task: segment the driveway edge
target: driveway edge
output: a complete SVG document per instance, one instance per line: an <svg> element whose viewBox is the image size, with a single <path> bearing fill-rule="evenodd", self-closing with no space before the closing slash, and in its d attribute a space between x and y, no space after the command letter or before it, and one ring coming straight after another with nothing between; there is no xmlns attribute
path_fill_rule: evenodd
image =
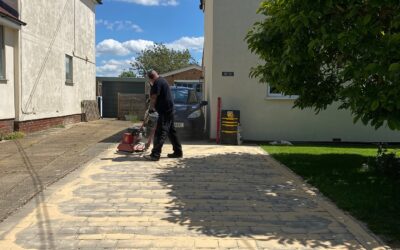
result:
<svg viewBox="0 0 400 250"><path fill-rule="evenodd" d="M279 169L281 173L289 178L294 180L297 185L305 190L310 191L316 193L316 198L320 201L322 206L334 217L338 219L355 237L359 242L362 245L367 249L391 249L386 243L376 235L362 222L358 220L349 213L338 208L336 204L328 198L323 195L318 189L305 181L302 177L298 175L288 167L275 159L269 153L258 146L258 150L265 155L267 162L273 167Z"/></svg>

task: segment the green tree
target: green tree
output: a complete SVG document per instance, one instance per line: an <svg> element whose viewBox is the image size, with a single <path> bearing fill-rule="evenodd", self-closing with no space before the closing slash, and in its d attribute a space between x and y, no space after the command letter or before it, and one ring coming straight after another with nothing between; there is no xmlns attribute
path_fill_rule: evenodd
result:
<svg viewBox="0 0 400 250"><path fill-rule="evenodd" d="M250 75L288 95L299 95L294 106L302 109L311 107L317 112L325 109L334 102L339 103L341 109L349 109L354 117L354 123L360 119L365 124L370 124L376 128L382 127L386 122L391 129L400 129L400 2L396 0L270 0L262 2L258 13L266 16L259 22L255 23L246 38L250 50L261 58L264 62L252 68Z"/></svg>
<svg viewBox="0 0 400 250"><path fill-rule="evenodd" d="M132 77L134 78L138 76L132 71L134 70L125 70L118 76L122 78L123 77Z"/></svg>
<svg viewBox="0 0 400 250"><path fill-rule="evenodd" d="M152 47L144 50L139 53L136 58L136 62L133 62L132 65L133 69L137 70L141 76L145 76L145 70L155 69L159 74L166 73L175 70L186 67L192 65L197 64L193 58L188 50L180 51L172 49L167 48L164 44L156 44Z"/></svg>

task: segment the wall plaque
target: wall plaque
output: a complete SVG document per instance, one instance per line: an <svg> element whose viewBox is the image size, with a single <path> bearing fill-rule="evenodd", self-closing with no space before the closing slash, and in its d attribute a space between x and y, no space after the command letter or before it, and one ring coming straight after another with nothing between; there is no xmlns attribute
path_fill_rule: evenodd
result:
<svg viewBox="0 0 400 250"><path fill-rule="evenodd" d="M234 76L234 72L222 72L222 76L225 77L233 77Z"/></svg>

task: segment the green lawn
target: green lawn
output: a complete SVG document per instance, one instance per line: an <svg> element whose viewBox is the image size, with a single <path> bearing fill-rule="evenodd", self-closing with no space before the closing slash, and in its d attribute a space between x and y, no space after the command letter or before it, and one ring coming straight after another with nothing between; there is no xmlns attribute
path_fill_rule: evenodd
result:
<svg viewBox="0 0 400 250"><path fill-rule="evenodd" d="M301 176L309 183L319 189L322 193L333 201L342 209L347 211L360 220L366 223L371 230L385 239L389 243L397 245L400 241L400 182L383 176L377 175L361 166L365 163L372 162L377 152L377 147L349 147L327 146L265 146L262 148L276 159L286 165L296 173Z"/></svg>

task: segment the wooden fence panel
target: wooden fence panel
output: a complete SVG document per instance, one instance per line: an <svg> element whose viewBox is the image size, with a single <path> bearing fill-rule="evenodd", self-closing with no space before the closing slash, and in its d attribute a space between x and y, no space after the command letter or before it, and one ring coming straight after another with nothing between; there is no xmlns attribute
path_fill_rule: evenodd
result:
<svg viewBox="0 0 400 250"><path fill-rule="evenodd" d="M145 94L128 94L118 93L118 119L122 120L126 120L125 116L130 115L134 115L138 117L138 119L143 120L144 118L144 114L146 110L146 101Z"/></svg>
<svg viewBox="0 0 400 250"><path fill-rule="evenodd" d="M81 104L83 117L82 120L86 122L92 121L100 119L99 109L98 108L98 104L96 100L83 100Z"/></svg>

